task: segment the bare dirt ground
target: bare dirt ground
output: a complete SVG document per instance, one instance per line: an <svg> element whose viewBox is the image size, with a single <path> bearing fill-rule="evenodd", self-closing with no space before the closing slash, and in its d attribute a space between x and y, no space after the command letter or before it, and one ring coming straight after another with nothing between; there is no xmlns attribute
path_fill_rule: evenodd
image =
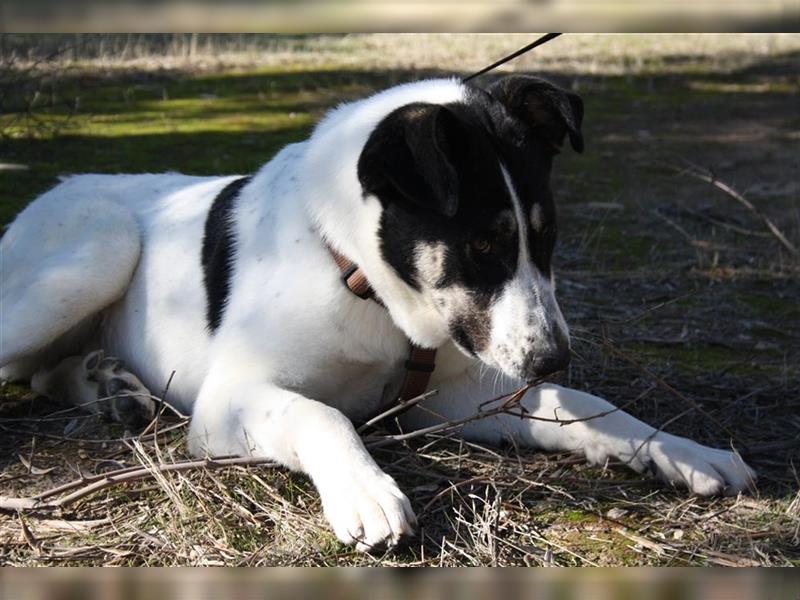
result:
<svg viewBox="0 0 800 600"><path fill-rule="evenodd" d="M734 446L760 473L757 491L740 497L699 499L628 473L622 466L588 467L574 456L481 447L460 442L451 435L431 435L374 449L375 456L410 496L421 524L419 538L383 555L358 555L337 543L324 524L317 495L306 478L267 466L210 466L165 473L165 466L185 460L182 420L169 413L142 435L54 405L16 384L0 388L0 495L28 498L71 480L84 481L47 499L47 503L90 485L96 475L126 468L141 468L147 476L82 495L57 507L0 511L0 561L6 564L100 565L800 565L800 306L800 262L759 216L723 191L689 172L694 165L741 192L795 248L800 246L800 48L796 36L646 37L565 36L564 43L513 67L543 73L581 92L586 103L584 155L561 155L555 177L561 236L557 256L560 300L573 333L575 355L570 369L556 380L605 397L655 426L718 447ZM282 142L301 138L326 107L394 82L436 73L463 73L525 40L462 36L403 38L359 36L301 40L213 64L205 58L135 56L123 64L95 59L70 66L82 73L99 73L91 93L144 83L144 93L198 96L208 87L225 100L224 88L295 115L296 127L280 129ZM12 179L17 189L0 189L5 211L16 210L49 183L54 172L36 166L48 149L80 149L91 136L123 143L140 169L153 169L142 154L170 140L95 131L87 128L37 139L14 135L3 148L8 161L32 166ZM239 134L215 140L224 162L215 168L237 170L266 160L277 147ZM269 55L296 58L281 71L253 71L251 62ZM117 115L126 107L135 127L151 117L120 104L102 106ZM177 168L202 171L203 154ZM242 107L234 102L223 117L241 117ZM120 170L99 156L97 169ZM7 204L20 188L31 194ZM171 107L165 99L160 109L169 118ZM59 169L75 168L65 157Z"/></svg>

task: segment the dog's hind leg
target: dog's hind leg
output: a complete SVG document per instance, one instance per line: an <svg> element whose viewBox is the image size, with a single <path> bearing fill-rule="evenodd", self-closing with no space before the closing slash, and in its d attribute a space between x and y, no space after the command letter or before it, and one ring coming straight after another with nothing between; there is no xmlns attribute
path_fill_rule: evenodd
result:
<svg viewBox="0 0 800 600"><path fill-rule="evenodd" d="M31 388L36 392L53 400L73 405L94 414L98 414L123 424L130 429L138 429L150 422L154 416L156 405L149 391L135 375L125 370L120 360L112 357L105 357L101 349L84 356L71 356L63 360L53 368L40 369L31 379Z"/></svg>
<svg viewBox="0 0 800 600"><path fill-rule="evenodd" d="M104 309L123 295L129 284L140 255L141 245L139 227L133 214L126 207L104 199L73 199L80 186L74 185L65 192L60 192L60 186L35 201L20 214L0 241L0 367L30 359L47 351L50 346L81 323Z"/></svg>

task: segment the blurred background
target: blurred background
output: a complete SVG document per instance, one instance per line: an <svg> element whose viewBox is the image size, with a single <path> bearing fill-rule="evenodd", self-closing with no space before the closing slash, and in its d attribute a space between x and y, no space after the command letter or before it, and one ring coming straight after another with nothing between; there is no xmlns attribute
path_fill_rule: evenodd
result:
<svg viewBox="0 0 800 600"><path fill-rule="evenodd" d="M512 599L558 600L796 600L800 582L800 575L788 570L733 571L685 569L640 569L507 571L503 572L481 569L457 572L449 570L404 573L372 570L344 570L282 569L250 571L226 569L209 570L149 571L144 577L141 572L103 571L83 569L36 571L21 569L4 572L0 581L0 594L6 600L145 600L154 596L190 600L212 600L220 598L269 598L279 600L329 598L375 599L388 600L455 598L467 600L488 600L500 597Z"/></svg>
<svg viewBox="0 0 800 600"><path fill-rule="evenodd" d="M445 32L559 30L594 32L601 31L697 31L798 31L800 7L790 0L674 0L667 2L652 0L496 0L492 2L451 0L415 1L383 0L236 0L232 2L218 2L210 0L119 0L112 2L89 0L23 2L18 0L1 0L0 5L0 31L120 32L132 30L158 32L191 31L224 32L261 30L275 32Z"/></svg>

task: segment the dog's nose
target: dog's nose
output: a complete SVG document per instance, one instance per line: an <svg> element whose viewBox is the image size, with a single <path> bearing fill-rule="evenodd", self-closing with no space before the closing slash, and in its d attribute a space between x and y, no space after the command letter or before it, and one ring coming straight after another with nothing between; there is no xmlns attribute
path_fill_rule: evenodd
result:
<svg viewBox="0 0 800 600"><path fill-rule="evenodd" d="M569 364L571 358L568 346L565 351L559 351L556 353L543 356L538 356L532 359L527 366L526 371L527 380L531 381L565 369Z"/></svg>
<svg viewBox="0 0 800 600"><path fill-rule="evenodd" d="M537 353L530 356L525 366L525 375L528 380L531 381L565 369L569 364L571 357L570 345L567 337L559 331L555 335L554 343L549 347L547 351Z"/></svg>

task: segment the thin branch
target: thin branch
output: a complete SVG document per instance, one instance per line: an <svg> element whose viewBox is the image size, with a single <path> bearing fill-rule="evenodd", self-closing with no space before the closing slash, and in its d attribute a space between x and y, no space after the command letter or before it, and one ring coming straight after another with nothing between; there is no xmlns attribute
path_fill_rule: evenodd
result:
<svg viewBox="0 0 800 600"><path fill-rule="evenodd" d="M147 466L131 466L98 475L81 478L43 492L33 497L23 498L0 496L0 509L17 511L28 510L52 510L61 508L103 489L149 477L157 477L163 473L186 471L197 469L216 469L232 466L275 465L273 460L261 457L234 457L213 459L190 460L173 463L154 463ZM521 404L522 397L536 384L530 383L512 392L496 397L481 404L474 415L459 420L445 421L432 426L401 434L365 437L365 445L374 449L388 444L455 430L475 421L502 414L555 423L562 426L604 417L624 408L616 408L582 418L572 419L547 418L529 414ZM393 406L364 424L360 431L391 416L401 414L437 392L432 391L405 402ZM651 390L646 390L625 406L636 402ZM499 402L499 406L489 409L483 408L494 402Z"/></svg>
<svg viewBox="0 0 800 600"><path fill-rule="evenodd" d="M357 429L357 433L361 434L370 427L392 416L398 416L424 400L438 394L438 390L431 390L404 402L401 401L388 409L369 420Z"/></svg>
<svg viewBox="0 0 800 600"><path fill-rule="evenodd" d="M0 496L0 509L17 511L22 510L51 510L61 508L100 490L120 484L143 479L162 473L187 471L201 468L211 470L234 466L277 465L273 460L261 457L229 457L227 458L212 458L154 465L150 467L132 467L121 469L100 475L77 480L30 498L19 498ZM49 502L43 500L68 490L76 490Z"/></svg>
<svg viewBox="0 0 800 600"><path fill-rule="evenodd" d="M711 217L699 211L690 208L686 206L675 205L676 209L687 214L692 217L699 219L743 235L755 237L766 238L772 237L770 233L761 231L756 231L738 226L732 223Z"/></svg>
<svg viewBox="0 0 800 600"><path fill-rule="evenodd" d="M480 408L473 416L451 421L447 421L406 433L391 435L367 437L364 443L369 447L379 447L394 442L405 441L427 435L449 431L460 428L472 422L505 413L511 408L517 406L522 397L532 384L528 384L515 391L497 398L495 400L503 400L501 404L495 408L487 410ZM494 400L490 400L480 406L483 406Z"/></svg>
<svg viewBox="0 0 800 600"><path fill-rule="evenodd" d="M105 438L99 438L91 439L59 435L33 430L24 430L8 427L0 422L0 431L7 432L16 435L33 435L44 438L65 442L78 442L82 444L103 445L128 442L133 441L149 441L155 438L155 434L151 433L140 439L139 435L125 437ZM158 431L159 435L185 427L189 421L187 419L169 427Z"/></svg>
<svg viewBox="0 0 800 600"><path fill-rule="evenodd" d="M742 443L733 432L733 431L700 406L696 401L680 392L646 367L635 360L626 353L604 340L600 343L595 342L586 338L582 338L587 342L604 348L637 368L664 389L674 396L690 406L712 422L729 435L731 439L735 441L743 448L747 448L746 444Z"/></svg>
<svg viewBox="0 0 800 600"><path fill-rule="evenodd" d="M798 257L800 254L797 249L771 220L759 210L756 206L728 184L720 180L711 172L689 161L686 161L690 168L680 170L680 172L711 184L744 206L763 222L774 236L793 256Z"/></svg>
<svg viewBox="0 0 800 600"><path fill-rule="evenodd" d="M629 459L623 461L625 464L632 465L633 461L638 455L643 448L668 426L694 411L695 407L690 407L664 422L644 439L639 445Z"/></svg>
<svg viewBox="0 0 800 600"><path fill-rule="evenodd" d="M643 398L653 390L655 386L651 385L646 389L641 392L638 396L630 400L621 406L597 413L586 417L570 419L550 418L535 416L528 413L526 409L520 405L521 412L517 413L509 412L508 414L522 418L539 421L554 423L563 426L581 422L585 422L608 416L617 412L623 411L636 403Z"/></svg>
<svg viewBox="0 0 800 600"><path fill-rule="evenodd" d="M82 410L94 405L115 400L118 396L106 396L80 403L75 404L67 407L47 414L41 417L20 417L0 418L0 424L13 423L41 423L53 421L69 420L80 418L90 418L100 416L96 413L82 414L77 415L71 414ZM161 397L140 392L133 392L129 394L132 397L149 399L164 409L169 409L174 415L183 420L190 418L174 407L164 402ZM148 428L141 435L148 434L149 425Z"/></svg>

